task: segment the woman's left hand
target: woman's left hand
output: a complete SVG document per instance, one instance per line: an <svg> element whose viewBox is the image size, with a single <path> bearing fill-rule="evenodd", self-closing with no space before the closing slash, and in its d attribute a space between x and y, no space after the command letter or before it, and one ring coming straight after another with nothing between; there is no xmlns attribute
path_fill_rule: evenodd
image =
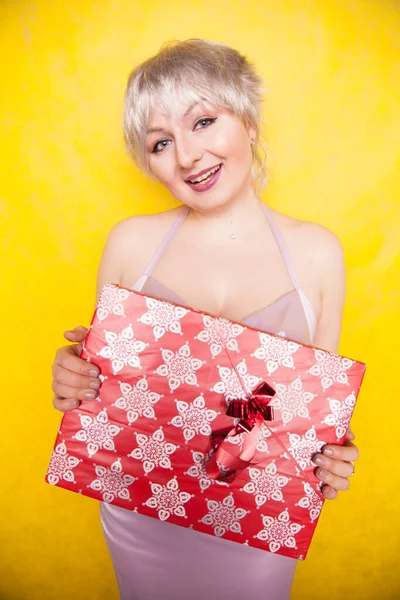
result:
<svg viewBox="0 0 400 600"><path fill-rule="evenodd" d="M357 460L359 456L359 450L352 441L355 437L349 425L343 446L330 444L323 447L322 452L314 455L312 461L318 466L314 473L324 484L321 491L325 499L334 499L338 496L338 491L348 490L350 485L349 479L354 473L354 466L353 462Z"/></svg>

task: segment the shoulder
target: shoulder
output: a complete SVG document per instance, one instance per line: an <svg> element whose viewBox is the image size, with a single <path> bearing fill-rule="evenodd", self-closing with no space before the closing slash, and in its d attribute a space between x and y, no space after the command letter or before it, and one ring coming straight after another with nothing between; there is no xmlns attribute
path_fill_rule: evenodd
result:
<svg viewBox="0 0 400 600"><path fill-rule="evenodd" d="M132 216L125 219L115 224L109 233L107 238L106 247L115 252L120 256L121 262L125 258L131 260L133 256L140 262L150 257L155 248L182 211L185 208L180 206L176 208L158 213Z"/></svg>
<svg viewBox="0 0 400 600"><path fill-rule="evenodd" d="M126 285L138 278L142 273L158 245L176 219L186 207L179 207L159 213L131 216L115 224L110 231L106 240L100 264L100 274L115 282Z"/></svg>
<svg viewBox="0 0 400 600"><path fill-rule="evenodd" d="M117 244L132 243L141 245L144 239L148 239L148 236L158 237L164 230L167 231L185 207L179 206L179 207L158 213L137 215L129 217L115 224L108 235L108 239Z"/></svg>
<svg viewBox="0 0 400 600"><path fill-rule="evenodd" d="M289 248L292 255L301 257L304 262L308 265L313 265L318 271L322 277L329 269L342 269L344 264L344 253L342 243L336 234L324 226L313 222L297 219L276 211L272 211L275 219Z"/></svg>

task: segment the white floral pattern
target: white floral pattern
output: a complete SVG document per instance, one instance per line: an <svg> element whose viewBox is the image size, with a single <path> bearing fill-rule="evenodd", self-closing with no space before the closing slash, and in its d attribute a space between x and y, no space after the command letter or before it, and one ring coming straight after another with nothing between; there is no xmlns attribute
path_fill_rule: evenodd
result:
<svg viewBox="0 0 400 600"><path fill-rule="evenodd" d="M142 461L145 475L149 473L157 466L166 469L172 470L170 455L174 453L179 447L179 446L173 444L165 441L163 430L161 425L151 436L135 432L136 440L138 445L128 456Z"/></svg>
<svg viewBox="0 0 400 600"><path fill-rule="evenodd" d="M139 353L143 352L148 344L135 339L134 332L130 323L122 332L118 334L114 332L104 330L106 341L108 345L104 346L97 354L111 361L114 376L128 365L135 368L141 368L140 362Z"/></svg>
<svg viewBox="0 0 400 600"><path fill-rule="evenodd" d="M256 386L260 382L259 378L252 375L247 372L247 365L244 357L236 367L238 374L239 372L240 380L234 369L217 366L220 379L210 391L225 395L226 401L228 405L230 400L239 399L246 399L251 392Z"/></svg>
<svg viewBox="0 0 400 600"><path fill-rule="evenodd" d="M248 471L251 480L241 489L246 492L255 496L256 507L259 508L268 500L273 500L277 502L284 502L282 489L292 479L279 474L274 460L261 470L255 467L250 467Z"/></svg>
<svg viewBox="0 0 400 600"><path fill-rule="evenodd" d="M313 399L316 396L310 392L304 391L301 379L299 376L288 386L280 383L273 384L276 394L270 403L273 408L281 412L282 419L285 424L289 423L294 417L297 417L309 419L310 417L308 409L308 405Z"/></svg>
<svg viewBox="0 0 400 600"><path fill-rule="evenodd" d="M216 462L217 466L222 477L226 477L232 474L232 470L230 466L227 466L217 461Z"/></svg>
<svg viewBox="0 0 400 600"><path fill-rule="evenodd" d="M63 439L59 444L56 445L51 457L50 463L48 468L47 477L48 482L52 485L57 485L61 479L71 483L75 483L73 470L82 460L68 454L66 445Z"/></svg>
<svg viewBox="0 0 400 600"><path fill-rule="evenodd" d="M240 325L223 318L213 318L207 315L203 315L204 329L194 338L209 345L212 358L214 358L219 355L224 348L230 351L239 352L238 342L236 338L244 331L244 327Z"/></svg>
<svg viewBox="0 0 400 600"><path fill-rule="evenodd" d="M350 422L353 410L356 402L356 397L353 391L343 402L337 401L339 400L328 398L331 413L326 416L323 422L328 426L335 427L335 431L338 441L345 436L348 426Z"/></svg>
<svg viewBox="0 0 400 600"><path fill-rule="evenodd" d="M146 297L145 299L147 310L138 320L140 322L151 327L156 341L165 335L165 333L169 332L183 335L181 327L180 321L189 311L182 307L164 301Z"/></svg>
<svg viewBox="0 0 400 600"><path fill-rule="evenodd" d="M166 485L162 485L150 482L151 491L153 495L147 500L143 504L158 511L158 516L163 522L172 515L187 518L185 507L183 505L189 501L194 496L186 492L179 490L179 485L176 476L168 481Z"/></svg>
<svg viewBox="0 0 400 600"><path fill-rule="evenodd" d="M220 413L210 409L206 408L205 401L202 393L191 404L183 401L175 400L177 409L179 414L172 419L170 424L178 428L182 428L186 443L193 438L197 433L206 436L210 436L212 432L210 424Z"/></svg>
<svg viewBox="0 0 400 600"><path fill-rule="evenodd" d="M96 314L98 319L100 322L106 319L111 314L125 317L123 302L130 296L130 291L105 282L97 306L97 310Z"/></svg>
<svg viewBox="0 0 400 600"><path fill-rule="evenodd" d="M257 441L256 450L260 452L268 453L269 451L267 440L272 435L270 430L263 422L261 425L260 433L259 437Z"/></svg>
<svg viewBox="0 0 400 600"><path fill-rule="evenodd" d="M197 478L199 483L200 489L202 493L211 486L212 480L208 477L205 465L205 463L207 456L203 453L196 451L191 450L193 461L194 464L186 471L183 473L186 475Z"/></svg>
<svg viewBox="0 0 400 600"><path fill-rule="evenodd" d="M322 350L316 349L314 350L316 362L308 371L310 374L320 378L321 380L321 384L324 390L328 389L335 382L348 385L347 370L351 368L354 363L352 360L336 355L331 354Z"/></svg>
<svg viewBox="0 0 400 600"><path fill-rule="evenodd" d="M240 520L244 518L249 512L241 508L236 508L234 498L232 492L220 502L213 500L206 499L207 507L209 512L198 521L213 527L214 533L217 537L223 536L227 531L242 534Z"/></svg>
<svg viewBox="0 0 400 600"><path fill-rule="evenodd" d="M161 351L164 363L156 369L155 373L163 377L167 377L171 393L177 389L181 384L185 383L189 385L198 385L196 371L200 369L205 362L191 356L191 351L188 341L175 352L161 348Z"/></svg>
<svg viewBox="0 0 400 600"><path fill-rule="evenodd" d="M243 446L243 442L245 441L246 436L248 436L248 432L246 431L241 431L237 433L235 434L237 435L230 435L226 437L224 441L231 444L236 445L238 446L240 451L242 451ZM234 421L239 421L239 419L235 419Z"/></svg>
<svg viewBox="0 0 400 600"><path fill-rule="evenodd" d="M264 361L269 375L270 375L280 366L286 367L294 370L295 367L293 355L301 346L294 342L264 333L260 333L259 336L261 345L251 356Z"/></svg>
<svg viewBox="0 0 400 600"><path fill-rule="evenodd" d="M86 443L88 455L91 459L97 451L103 448L110 451L115 451L115 447L113 438L119 434L123 428L109 422L106 408L105 408L93 417L86 415L79 414L82 429L78 430L76 434L71 438Z"/></svg>
<svg viewBox="0 0 400 600"><path fill-rule="evenodd" d="M202 493L207 489L213 484L225 486L229 486L229 484L223 481L215 480L209 478L207 472L205 464L209 458L211 453L207 454L202 453L197 451L191 450L193 461L194 464L186 471L183 473L185 474L198 479L199 486Z"/></svg>
<svg viewBox="0 0 400 600"><path fill-rule="evenodd" d="M309 511L310 517L311 522L314 522L320 515L323 505L323 501L318 495L308 482L303 482L303 484L305 495L306 496L302 497L296 505Z"/></svg>
<svg viewBox="0 0 400 600"><path fill-rule="evenodd" d="M97 478L90 483L88 487L102 494L102 497L105 502L110 503L117 497L124 500L131 500L128 488L131 485L138 479L130 475L124 474L122 470L121 459L118 458L114 463L112 463L110 468L98 465L94 465Z"/></svg>
<svg viewBox="0 0 400 600"><path fill-rule="evenodd" d="M164 395L150 391L146 377L143 377L133 386L128 383L119 381L120 389L122 396L115 401L112 405L125 411L128 419L128 424L132 425L139 417L143 417L156 420L154 406Z"/></svg>
<svg viewBox="0 0 400 600"><path fill-rule="evenodd" d="M293 433L288 432L289 442L290 446L288 450L292 456L303 470L312 465L311 464L311 459L314 454L320 451L325 444L326 443L317 439L315 427L314 424L303 436Z"/></svg>
<svg viewBox="0 0 400 600"><path fill-rule="evenodd" d="M254 536L262 541L269 542L269 550L274 553L278 551L283 546L292 549L297 549L295 535L305 526L290 521L290 516L287 508L279 514L277 518L262 515L262 517L264 528Z"/></svg>

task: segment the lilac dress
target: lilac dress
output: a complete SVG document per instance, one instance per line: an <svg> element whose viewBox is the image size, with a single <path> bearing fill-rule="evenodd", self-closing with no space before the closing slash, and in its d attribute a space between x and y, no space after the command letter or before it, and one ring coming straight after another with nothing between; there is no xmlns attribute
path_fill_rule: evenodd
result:
<svg viewBox="0 0 400 600"><path fill-rule="evenodd" d="M241 600L248 597L252 600L289 600L296 559L281 556L184 528L101 502L101 520L104 533L112 559L122 600L226 600ZM286 336L304 343L312 343L316 327L316 318L311 303L300 288L291 258L280 232L268 208L263 204L264 211L283 258L294 288L272 304L248 317L243 323L256 328ZM132 289L182 304L186 303L170 290L150 276L190 209L181 213L157 249L145 272L134 285Z"/></svg>

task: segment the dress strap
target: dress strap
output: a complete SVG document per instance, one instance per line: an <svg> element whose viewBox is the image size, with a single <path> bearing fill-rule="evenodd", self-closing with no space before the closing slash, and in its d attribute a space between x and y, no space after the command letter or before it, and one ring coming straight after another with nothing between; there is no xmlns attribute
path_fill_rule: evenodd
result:
<svg viewBox="0 0 400 600"><path fill-rule="evenodd" d="M300 286L295 267L292 260L291 256L285 241L284 240L281 232L272 214L267 206L262 202L262 206L270 227L280 251L283 259L290 278L295 289L299 291Z"/></svg>
<svg viewBox="0 0 400 600"><path fill-rule="evenodd" d="M300 286L295 267L288 248L280 230L269 208L262 202L262 206L270 227L280 251L290 278L295 289L298 292L306 319L309 331L311 341L314 339L316 331L316 318L314 309L310 301Z"/></svg>
<svg viewBox="0 0 400 600"><path fill-rule="evenodd" d="M150 277L169 244L171 243L179 228L190 211L190 207L186 207L186 209L182 211L169 229L157 248L152 257L147 265L143 274L133 285L131 289L137 291L141 291L148 278Z"/></svg>

